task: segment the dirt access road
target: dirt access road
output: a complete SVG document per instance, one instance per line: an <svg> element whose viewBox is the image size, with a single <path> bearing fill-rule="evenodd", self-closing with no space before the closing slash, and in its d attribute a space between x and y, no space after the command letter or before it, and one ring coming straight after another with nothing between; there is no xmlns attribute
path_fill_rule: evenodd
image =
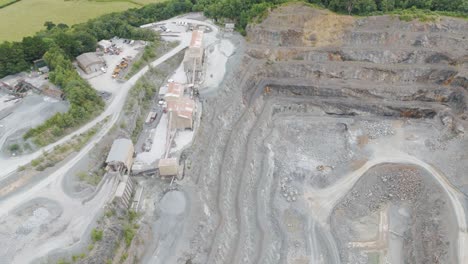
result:
<svg viewBox="0 0 468 264"><path fill-rule="evenodd" d="M327 188L316 190L311 189L304 193L304 197L309 203L310 208L314 213L316 220L320 222L323 226L327 226L328 220L333 209L336 205L352 188L359 179L370 169L380 164L390 163L401 164L411 164L419 166L428 171L437 181L441 185L448 195L453 206L459 227L458 238L458 256L460 263L468 263L468 254L465 249L468 247L468 233L465 209L463 205L465 196L449 182L447 178L439 171L432 166L411 155L395 149L388 143L384 146L381 144L375 147L373 157L361 167L345 176L338 182Z"/></svg>
<svg viewBox="0 0 468 264"><path fill-rule="evenodd" d="M466 106L465 69L454 65L467 65L466 60L460 59L466 51L466 21L444 17L439 23L407 22L388 16L360 18L339 15L298 4L290 4L273 10L263 22L249 26L245 51L236 45L236 53L228 63L227 75L217 93L206 97L200 130L187 159L192 168L186 171L186 179L195 182L200 189L198 197L204 209L198 223L190 223L198 230L185 234L195 241L202 240L179 257L197 263L372 263L372 257L365 252L348 248L345 240L331 230L330 215L338 201L348 204L342 198L347 194L369 200L369 206L355 213L361 217L373 216L376 207L389 201L369 198L370 184L363 175L382 163L412 164L424 171L439 189L425 183L417 183L428 189L429 198L440 199L440 207L423 198L413 211L410 218L420 220L409 223L412 232L406 234L402 253L394 252L408 262L417 263L427 258L424 263L466 263L466 231L465 196L460 191L467 186L465 153L468 142L463 134ZM391 186L395 203L405 203L404 198L415 190L397 187L403 182L389 181L382 185ZM373 223L358 223L360 219L354 221L347 219L349 226L358 225L367 231L373 227ZM346 235L353 238L353 229L343 224ZM357 194L349 193L353 186L358 190ZM424 221L435 223L432 229ZM362 178L364 185L355 185Z"/></svg>
<svg viewBox="0 0 468 264"><path fill-rule="evenodd" d="M88 233L89 227L101 209L108 201L115 187L115 179L111 178L107 179L91 200L85 202L81 199L70 198L63 190L62 181L69 170L90 152L93 147L105 136L118 120L128 93L132 86L149 70L148 66L141 70L125 83L113 82L109 84L115 86L114 90L118 92L113 96L112 100L103 113L95 119L78 130L55 143L41 149L33 154L17 158L0 160L0 166L2 167L1 176L5 177L19 166L27 163L40 155L44 151L50 150L55 146L65 142L75 135L82 133L89 129L106 118L110 117L101 129L79 153L46 178L38 182L29 189L12 195L0 201L0 217L1 221L12 227L11 234L6 234L0 240L9 240L9 247L3 255L2 258L9 263L29 263L56 249L70 248L79 243ZM10 217L15 210L23 204L40 199L55 201L62 212L53 222L48 231L40 235L31 233L26 236L15 236L15 230L21 222L16 224L8 221L17 221ZM191 32L184 32L174 39L180 42L178 46L151 63L152 68L158 66L187 47L191 38ZM204 22L181 19L183 21L189 21L209 25ZM172 19L164 22L171 23L180 19Z"/></svg>
<svg viewBox="0 0 468 264"><path fill-rule="evenodd" d="M85 132L95 125L108 117L112 119L108 122L112 125L106 127L109 129L115 123L119 116L125 102L128 92L139 79L150 69L147 65L127 81L123 83L113 81L105 84L116 88L112 89L117 92L113 94L113 96L105 111L93 120L77 130L56 142L42 148L31 154L18 157L13 157L4 159L0 159L0 166L2 170L0 173L0 180L10 173L14 171L20 166L27 164L32 160L38 157L45 151L49 151L55 147L69 140L74 136ZM151 63L151 67L155 67L164 62L179 52L188 47L191 39L191 31L187 32L180 32L170 37L163 37L173 41L179 41L179 45ZM158 22L158 24L184 22L194 23L212 27L212 24L206 22L184 18L175 18L165 21ZM218 32L217 28L213 27L214 30L208 34L207 38L214 38ZM101 139L94 138L90 143L94 144Z"/></svg>

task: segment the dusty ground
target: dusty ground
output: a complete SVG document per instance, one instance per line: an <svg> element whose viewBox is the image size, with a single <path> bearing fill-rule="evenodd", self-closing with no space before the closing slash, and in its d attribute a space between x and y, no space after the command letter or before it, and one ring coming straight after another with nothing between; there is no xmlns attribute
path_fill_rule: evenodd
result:
<svg viewBox="0 0 468 264"><path fill-rule="evenodd" d="M58 112L65 112L68 108L68 103L64 101L43 96L30 92L30 94L15 104L10 105L1 99L0 100L0 104L5 106L0 112L0 158L2 159L30 152L36 148L32 142L27 142L28 144L22 140L22 136L27 130L40 124ZM19 144L19 150L11 152L9 147L14 144Z"/></svg>
<svg viewBox="0 0 468 264"><path fill-rule="evenodd" d="M468 189L467 141L464 135L466 125L466 59L468 23L462 20L443 18L436 23L404 22L392 17L353 18L334 15L297 4L275 9L264 22L249 27L246 40L237 34L227 35L219 42L211 35L208 42L213 45L212 54L223 55L212 62L223 64L216 68L207 63L207 73L226 75L203 83L200 89L203 113L191 148L182 150L181 161L185 166L184 179L170 186L169 182L145 177L137 179L144 188L141 228L128 253L142 263L293 263L468 263L468 241L466 213ZM33 234L17 240L22 243L37 233L41 225L47 227L48 219L74 216L68 207L57 211L53 203L42 201L33 211L28 203L20 206L19 217L33 219ZM67 196L67 202L80 210L97 214L96 207L81 205ZM9 222L9 236L22 224ZM52 240L43 249L55 247L61 241ZM58 192L56 187L38 192L42 197L50 190ZM113 247L103 247L106 257ZM77 219L69 224L82 223L85 219ZM105 191L96 199L104 201ZM97 261L99 255L92 255L89 259Z"/></svg>
<svg viewBox="0 0 468 264"><path fill-rule="evenodd" d="M390 17L353 18L333 15L302 6L291 5L277 9L262 23L249 27L247 42L235 36L231 39L236 52L229 57L226 68L227 74L217 91L210 89L201 92L204 110L201 125L192 148L186 152L188 165L185 184L195 184L198 189L196 196L188 202L203 209L190 213L193 227L178 235L181 243L191 241L190 245L179 249L177 263L261 263L424 263L467 263L466 203L467 165L465 151L468 143L463 134L466 124L466 58L468 23L462 20L443 18L436 23L406 22Z"/></svg>
<svg viewBox="0 0 468 264"><path fill-rule="evenodd" d="M138 79L148 71L149 67L145 67L126 82L122 83L112 82L113 95L105 111L97 118L61 140L38 151L15 160L11 158L0 160L2 164L1 176L7 176L9 172L30 161L41 154L42 150L49 151L58 145L93 127L96 123L105 120L102 127L82 149L59 164L59 168L53 168L44 172L39 178L32 178L26 188L14 188L10 196L0 198L0 220L5 227L0 234L1 245L9 245L0 253L0 262L11 263L53 263L63 256L70 260L74 254L83 254L87 257L86 261L97 263L102 263L103 259L98 256L101 251L105 256L114 254L111 246L100 246L96 248L98 253L86 249L89 243L91 230L97 223L103 213L103 207L110 202L115 191L117 181L115 175L108 175L101 180L96 188L92 187L84 189L76 186L75 173L81 170L85 170L98 164L103 155L93 159L93 155L100 155L93 150L106 146L106 135L118 128L123 118L135 122L138 116L122 117L123 108L129 89L136 83ZM180 62L181 58L178 54L187 46L190 38L188 34L179 37L182 43L150 64L155 67L172 58ZM38 218L31 227L31 232L17 234L16 230L24 223L28 221L29 217ZM55 216L49 208L34 201L46 199L54 203L61 211L60 215ZM13 217L13 213L24 204L33 203L35 208L29 213ZM131 132L135 125L128 122L126 128ZM117 238L111 229L109 237ZM91 80L106 79L100 76ZM97 90L103 90L103 87L96 87ZM8 185L11 181L3 181ZM170 74L165 71L164 75ZM169 67L164 67L169 71ZM51 215L55 217L49 219Z"/></svg>
<svg viewBox="0 0 468 264"><path fill-rule="evenodd" d="M364 251L368 255L376 252L382 254L381 259L387 259L393 263L429 263L434 262L453 263L456 258L456 240L457 224L452 207L443 190L426 171L416 166L409 165L383 164L375 167L366 172L353 188L335 208L331 216L331 229L336 236L340 238L339 242L342 254L341 258L346 262L355 263L369 263L370 259L362 256ZM358 223L368 226L361 219L382 212L381 218L389 218L385 224L380 221L375 222L376 226L383 225L382 229L376 228L370 237L360 235L370 233L365 229L355 229ZM349 248L349 252L345 249Z"/></svg>

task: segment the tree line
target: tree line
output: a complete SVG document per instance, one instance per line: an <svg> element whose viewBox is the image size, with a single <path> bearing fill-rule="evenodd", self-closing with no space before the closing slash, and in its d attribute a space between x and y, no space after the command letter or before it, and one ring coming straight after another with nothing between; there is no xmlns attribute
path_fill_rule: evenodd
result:
<svg viewBox="0 0 468 264"><path fill-rule="evenodd" d="M12 74L30 69L33 61L42 58L46 51L53 47L58 46L64 51L67 57L71 59L84 52L93 51L96 47L97 40L107 39L117 36L124 38L151 40L156 37L154 31L137 28L141 25L170 18L177 15L192 11L203 11L206 16L216 19L227 19L235 22L238 29L242 32L250 21L265 13L268 9L290 0L170 0L165 2L146 5L138 9L130 9L126 11L104 15L86 22L70 27L64 24L45 23L45 29L39 32L35 36L23 38L20 42L3 42L0 46L0 78ZM414 8L427 10L455 12L463 16L468 16L468 0L307 0L307 2L327 8L337 12L361 15L372 14L376 12L390 12L396 10L402 10Z"/></svg>
<svg viewBox="0 0 468 264"><path fill-rule="evenodd" d="M468 13L468 1L464 0L309 0L309 2L323 6L334 11L352 14L364 15L379 11L384 13L396 10L413 9L421 9L435 11L450 11L455 12Z"/></svg>
<svg viewBox="0 0 468 264"><path fill-rule="evenodd" d="M468 0L306 0L304 1L340 13L361 15L380 14L406 10L421 13L421 10L430 11L439 11L440 14L464 17L468 17ZM279 4L291 1L289 0L199 0L194 3L193 11L202 11L208 16L215 20L222 19L226 19L234 21L238 30L243 33L247 24L251 22L255 19L265 14L267 10Z"/></svg>
<svg viewBox="0 0 468 264"><path fill-rule="evenodd" d="M42 124L29 130L23 135L24 139L33 138L34 143L39 146L44 146L58 139L66 134L69 130L81 125L97 114L104 108L104 104L102 100L97 94L95 90L83 79L79 75L63 50L59 47L53 47L44 54L44 59L51 70L49 77L51 82L61 87L70 104L69 110L64 113L57 113Z"/></svg>
<svg viewBox="0 0 468 264"><path fill-rule="evenodd" d="M101 39L107 39L117 36L124 38L150 40L155 38L155 34L152 30L141 29L137 27L144 24L167 19L180 14L192 11L202 11L207 16L216 20L225 19L236 22L237 29L243 32L247 24L263 14L269 9L288 0L171 0L161 3L150 4L138 9L131 9L126 11L104 15L86 22L69 27L64 24L45 23L45 29L39 32L35 36L23 38L21 42L3 42L0 46L0 78L12 74L30 69L33 61L42 58L46 51L54 47L60 47L68 58L73 58L81 53L92 51L96 48L97 41ZM468 13L468 0L307 0L307 2L327 8L337 12L363 15L378 12L382 13L413 8L436 11L455 12L460 15L466 17Z"/></svg>
<svg viewBox="0 0 468 264"><path fill-rule="evenodd" d="M43 57L51 69L50 80L61 88L70 103L69 112L57 114L40 126L30 130L25 134L25 138L35 137L40 145L50 143L46 139L48 134L56 138L62 136L67 129L81 124L88 120L103 108L103 103L94 89L76 73L71 62L78 54L95 50L98 40L111 38L115 36L131 39L152 40L158 37L153 30L139 28L138 26L157 21L168 19L174 16L193 11L200 11L216 21L231 21L236 23L236 28L243 34L247 24L263 16L269 9L290 0L170 0L160 3L150 4L140 8L104 15L70 27L63 23L56 24L50 21L44 24L44 29L33 36L25 37L19 42L4 42L0 44L0 78L12 74L31 69L34 61ZM449 12L443 14L457 14L467 18L468 8L468 0L305 0L307 2L327 8L337 12L362 15L378 12L391 12L395 10L409 10L419 9Z"/></svg>
<svg viewBox="0 0 468 264"><path fill-rule="evenodd" d="M137 28L140 25L166 19L184 13L192 11L193 3L187 0L171 0L163 3L150 4L138 9L131 9L126 11L108 14L99 17L71 27L61 23L57 25L50 21L46 22L44 30L40 31L33 36L23 38L22 41L10 42L4 42L0 44L0 78L12 74L28 70L32 67L35 60L40 59L48 50L58 47L62 50L67 58L72 59L81 53L94 51L98 40L105 39L109 39L115 36L132 39L150 40L154 40L156 36L153 30Z"/></svg>
<svg viewBox="0 0 468 264"><path fill-rule="evenodd" d="M151 41L157 39L157 34L153 30L137 28L140 25L166 19L192 10L192 3L184 0L172 0L167 2L149 5L139 9L131 9L124 12L108 14L71 27L64 24L56 24L50 21L44 24L45 28L31 37L25 37L21 42L5 42L0 45L0 77L28 70L32 67L34 61L43 58L51 70L49 74L49 80L63 90L65 96L71 105L67 113L58 113L42 124L26 132L23 137L27 139L32 138L37 145L43 146L55 141L73 129L83 124L103 110L105 104L88 82L81 78L72 64L72 60L81 53L95 51L98 40L111 38L115 36L125 38L147 40Z"/></svg>

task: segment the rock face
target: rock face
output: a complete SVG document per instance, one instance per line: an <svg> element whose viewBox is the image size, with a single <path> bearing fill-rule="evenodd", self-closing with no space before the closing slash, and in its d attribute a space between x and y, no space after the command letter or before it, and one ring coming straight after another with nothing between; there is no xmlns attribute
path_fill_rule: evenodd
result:
<svg viewBox="0 0 468 264"><path fill-rule="evenodd" d="M264 68L265 75L277 79L294 78L296 83L303 81L309 85L334 86L357 90L388 98L407 101L411 100L429 102L444 102L457 105L457 110L465 111L465 92L467 88L467 75L468 59L466 53L468 46L467 36L468 26L466 21L442 17L438 22L428 23L399 21L398 17L382 16L356 19L348 16L340 16L326 11L313 9L299 5L289 5L277 9L259 25L251 25L248 29L249 48L247 54L258 59L266 59L273 63ZM401 116L409 115L405 109Z"/></svg>
<svg viewBox="0 0 468 264"><path fill-rule="evenodd" d="M193 178L200 189L200 198L207 207L195 236L199 242L189 254L194 263L378 263L390 258L395 263L465 263L468 259L463 252L464 240L458 238L466 235L464 217L460 190L467 186L468 157L465 153L468 143L464 137L467 115L467 79L468 21L443 17L437 22L401 21L396 17L386 16L359 18L338 15L299 4L291 4L274 9L263 22L249 26L246 44L242 40L228 64L228 74L218 94L206 97L200 131L187 158L192 166L186 172L186 178ZM392 162L396 167L372 170L374 166ZM367 203L354 203L348 198L358 197ZM354 216L345 222L338 219L343 215ZM401 167L407 169L408 173L399 173Z"/></svg>

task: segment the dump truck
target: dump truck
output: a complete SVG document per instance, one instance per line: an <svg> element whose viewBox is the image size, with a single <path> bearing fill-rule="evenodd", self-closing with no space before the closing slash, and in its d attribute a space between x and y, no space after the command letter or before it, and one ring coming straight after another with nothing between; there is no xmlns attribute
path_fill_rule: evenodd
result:
<svg viewBox="0 0 468 264"><path fill-rule="evenodd" d="M119 75L120 71L120 66L119 68L118 64L114 70L112 77L115 78Z"/></svg>

